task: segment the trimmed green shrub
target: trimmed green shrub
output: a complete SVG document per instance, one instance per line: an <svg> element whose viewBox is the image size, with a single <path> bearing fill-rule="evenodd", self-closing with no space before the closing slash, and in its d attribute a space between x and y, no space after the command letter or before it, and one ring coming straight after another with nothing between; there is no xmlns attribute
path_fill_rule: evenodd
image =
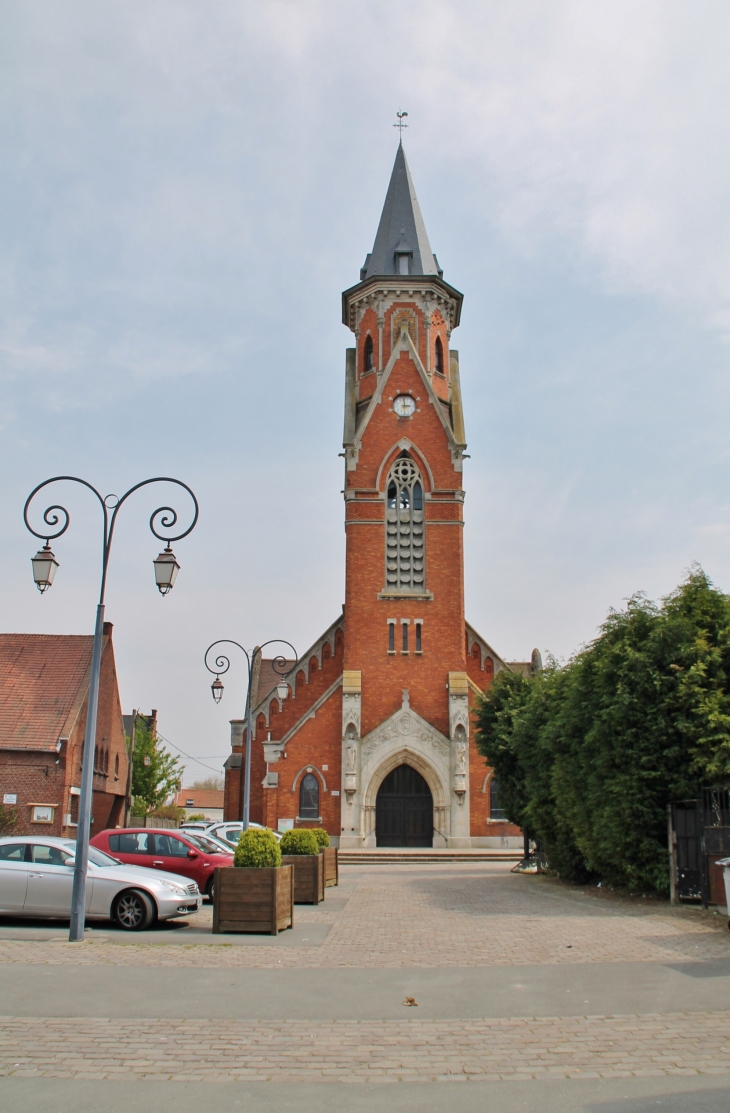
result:
<svg viewBox="0 0 730 1113"><path fill-rule="evenodd" d="M311 832L317 840L319 848L330 846L330 836L324 828L312 828Z"/></svg>
<svg viewBox="0 0 730 1113"><path fill-rule="evenodd" d="M233 863L234 867L258 868L280 867L282 856L280 846L272 831L265 829L250 828L246 831L242 832L235 850Z"/></svg>
<svg viewBox="0 0 730 1113"><path fill-rule="evenodd" d="M280 846L282 854L289 854L306 855L319 853L319 845L314 830L301 828L287 831L283 834Z"/></svg>

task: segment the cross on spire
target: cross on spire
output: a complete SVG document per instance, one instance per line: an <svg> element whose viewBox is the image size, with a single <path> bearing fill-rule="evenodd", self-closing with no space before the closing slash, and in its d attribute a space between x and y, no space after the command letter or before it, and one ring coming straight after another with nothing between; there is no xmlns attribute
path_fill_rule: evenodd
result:
<svg viewBox="0 0 730 1113"><path fill-rule="evenodd" d="M396 114L398 122L392 126L399 129L399 141L402 142L402 132L404 128L408 128L409 125L403 122L403 118L408 116L408 112L404 111L398 110Z"/></svg>

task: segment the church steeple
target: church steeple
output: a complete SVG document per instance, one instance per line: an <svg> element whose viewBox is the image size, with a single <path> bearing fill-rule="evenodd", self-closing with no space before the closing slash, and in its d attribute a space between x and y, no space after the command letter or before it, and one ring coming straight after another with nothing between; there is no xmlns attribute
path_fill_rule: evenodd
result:
<svg viewBox="0 0 730 1113"><path fill-rule="evenodd" d="M384 205L372 252L367 257L360 274L361 282L374 276L403 275L431 275L441 277L443 273L431 248L403 147L401 142L398 148Z"/></svg>

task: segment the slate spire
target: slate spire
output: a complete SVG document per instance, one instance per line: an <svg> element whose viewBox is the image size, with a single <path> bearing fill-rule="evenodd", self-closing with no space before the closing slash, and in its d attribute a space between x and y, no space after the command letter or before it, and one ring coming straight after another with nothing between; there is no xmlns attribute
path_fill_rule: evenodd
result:
<svg viewBox="0 0 730 1113"><path fill-rule="evenodd" d="M431 248L402 143L399 144L388 189L372 252L367 257L361 272L361 280L376 276L401 274L422 275L443 275Z"/></svg>

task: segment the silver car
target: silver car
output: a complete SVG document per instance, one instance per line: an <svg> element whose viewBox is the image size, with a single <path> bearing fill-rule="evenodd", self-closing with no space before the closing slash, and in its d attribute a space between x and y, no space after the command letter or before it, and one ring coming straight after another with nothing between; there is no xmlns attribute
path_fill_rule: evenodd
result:
<svg viewBox="0 0 730 1113"><path fill-rule="evenodd" d="M86 892L86 916L88 920L110 919L124 930L142 930L151 926L156 919L164 920L197 912L203 902L197 884L175 874L121 863L94 847L90 847ZM0 916L66 918L70 916L75 844L72 840L56 837L19 836L0 838Z"/></svg>

